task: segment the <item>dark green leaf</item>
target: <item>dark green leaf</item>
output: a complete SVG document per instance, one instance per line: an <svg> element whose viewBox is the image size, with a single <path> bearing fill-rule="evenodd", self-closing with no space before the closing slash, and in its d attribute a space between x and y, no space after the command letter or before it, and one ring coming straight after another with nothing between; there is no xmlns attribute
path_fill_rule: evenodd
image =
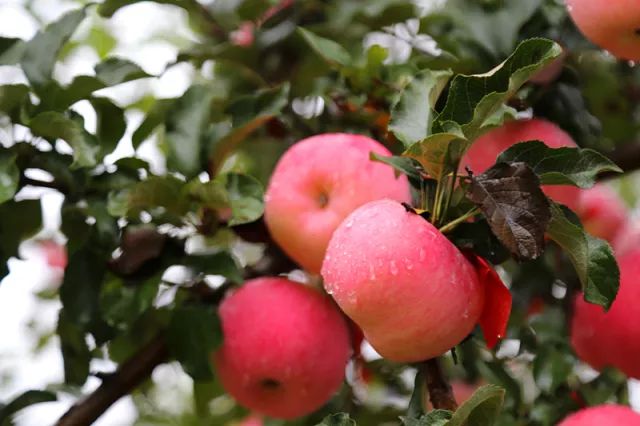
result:
<svg viewBox="0 0 640 426"><path fill-rule="evenodd" d="M170 98L172 99L160 99L155 102L145 117L143 121L133 134L132 138L132 142L134 149L137 149L149 136L157 127L165 121L167 113L176 99Z"/></svg>
<svg viewBox="0 0 640 426"><path fill-rule="evenodd" d="M423 140L429 136L433 119L435 115L434 107L437 100L452 74L450 71L441 71L425 70L415 76L405 87L392 107L390 122L388 128L408 149L413 144Z"/></svg>
<svg viewBox="0 0 640 426"><path fill-rule="evenodd" d="M494 425L499 414L503 403L505 391L500 387L493 385L486 385L477 389L471 397L466 401L454 412L452 417L447 426L463 426L467 425L482 426L489 426Z"/></svg>
<svg viewBox="0 0 640 426"><path fill-rule="evenodd" d="M86 341L84 332L82 328L68 317L63 309L60 311L57 328L57 332L60 338L61 349L64 365L65 383L81 386L86 381L89 373L89 366L91 358L91 354Z"/></svg>
<svg viewBox="0 0 640 426"><path fill-rule="evenodd" d="M559 206L554 203L551 207L552 218L547 232L550 237L567 252L575 268L583 288L585 301L603 306L608 311L618 292L620 272L611 248L606 241L590 236L579 226L571 222Z"/></svg>
<svg viewBox="0 0 640 426"><path fill-rule="evenodd" d="M0 406L0 425L11 425L11 417L17 412L29 406L40 403L56 401L57 397L54 393L46 391L35 390L31 390L23 393L15 398L4 406Z"/></svg>
<svg viewBox="0 0 640 426"><path fill-rule="evenodd" d="M167 332L167 340L171 353L182 365L186 372L196 380L207 380L212 377L211 362L211 354L222 342L222 332L219 319L214 309L208 306L189 306L175 308Z"/></svg>
<svg viewBox="0 0 640 426"><path fill-rule="evenodd" d="M21 201L8 201L0 205L0 237L0 250L6 258L18 255L18 250L20 243L38 232L42 225L42 219L41 204L39 200L25 200Z"/></svg>
<svg viewBox="0 0 640 426"><path fill-rule="evenodd" d="M190 178L202 171L204 146L203 148L203 131L209 120L210 112L213 93L205 86L193 85L183 95L172 104L166 116L166 142L168 149L167 159L169 166Z"/></svg>
<svg viewBox="0 0 640 426"><path fill-rule="evenodd" d="M6 85L0 86L0 112L4 113L12 117L14 120L19 121L19 116L16 117L15 110L29 101L29 90L28 86L21 84L17 84L15 85Z"/></svg>
<svg viewBox="0 0 640 426"><path fill-rule="evenodd" d="M417 419L413 418L403 418L402 421L404 426L447 426L452 416L452 412L447 410L437 409L438 410L433 410Z"/></svg>
<svg viewBox="0 0 640 426"><path fill-rule="evenodd" d="M60 290L60 298L64 307L66 317L76 325L87 326L96 320L99 315L99 297L106 270L106 260L88 248L82 248L70 255Z"/></svg>
<svg viewBox="0 0 640 426"><path fill-rule="evenodd" d="M144 70L134 63L128 60L115 57L111 57L96 65L95 70L97 79L105 85L105 87L114 86L126 82L142 78L151 77Z"/></svg>
<svg viewBox="0 0 640 426"><path fill-rule="evenodd" d="M124 111L107 98L99 98L95 97L90 99L91 104L95 110L97 115L97 124L96 135L100 144L100 157L110 153L117 147L118 143L124 135L126 130L126 124Z"/></svg>
<svg viewBox="0 0 640 426"><path fill-rule="evenodd" d="M419 165L413 159L405 157L395 156L383 156L371 151L370 156L371 161L377 161L391 166L398 172L405 174L409 178L415 181L418 181L422 178L419 170Z"/></svg>
<svg viewBox="0 0 640 426"><path fill-rule="evenodd" d="M139 213L144 210L149 210L157 208L161 208L174 215L181 216L186 213L189 207L188 201L183 190L186 183L172 176L168 175L166 176L152 176L132 187L128 194L128 208L129 214L134 215Z"/></svg>
<svg viewBox="0 0 640 426"><path fill-rule="evenodd" d="M30 82L36 89L42 89L45 85L51 81L53 69L59 52L85 17L85 9L78 9L70 12L64 15L58 20L50 24L42 31L37 33L27 44L21 60L22 69Z"/></svg>
<svg viewBox="0 0 640 426"><path fill-rule="evenodd" d="M18 188L19 183L20 173L16 163L16 155L8 152L0 147L0 204L12 199Z"/></svg>
<svg viewBox="0 0 640 426"><path fill-rule="evenodd" d="M554 395L559 386L566 384L569 376L573 369L574 361L573 357L568 353L559 350L551 346L542 346L538 348L533 364L533 374L539 389L552 395Z"/></svg>
<svg viewBox="0 0 640 426"><path fill-rule="evenodd" d="M494 234L517 259L533 259L541 255L544 248L544 236L551 218L551 214L548 200L540 188L538 178L525 163L499 163L480 175L473 178L465 195L478 206L485 216Z"/></svg>
<svg viewBox="0 0 640 426"><path fill-rule="evenodd" d="M338 413L332 414L326 417L319 423L315 426L356 426L356 422L346 413Z"/></svg>
<svg viewBox="0 0 640 426"><path fill-rule="evenodd" d="M10 38L0 37L0 66L5 65L14 65L19 64L22 57L27 44L24 40L16 38Z"/></svg>
<svg viewBox="0 0 640 426"><path fill-rule="evenodd" d="M146 310L150 308L158 292L158 287L160 283L160 277L156 276L152 276L151 278L135 285L128 286L121 280L114 277L106 283L102 290L100 298L100 305L103 316L107 323L112 326L122 330L127 330Z"/></svg>
<svg viewBox="0 0 640 426"><path fill-rule="evenodd" d="M471 250L480 256L488 260L495 265L499 264L505 261L509 258L509 253L493 233L487 221L483 219L459 224L452 232L449 237L458 248Z"/></svg>
<svg viewBox="0 0 640 426"><path fill-rule="evenodd" d="M193 255L186 258L185 265L193 269L196 273L208 275L220 275L225 277L235 283L241 283L243 279L241 272L234 258L228 252L221 252L210 255Z"/></svg>
<svg viewBox="0 0 640 426"><path fill-rule="evenodd" d="M232 212L232 217L228 222L230 226L238 225L255 221L262 216L264 210L263 197L263 188L261 183L252 177L245 175L233 173L220 176L226 180L226 188L229 202Z"/></svg>
<svg viewBox="0 0 640 426"><path fill-rule="evenodd" d="M231 115L233 129L223 137L215 142L212 154L213 172L217 173L225 160L238 146L246 137L268 121L279 114L285 108L288 103L288 97L290 88L289 84L285 84L274 88L261 90L252 95L243 96L237 99L228 107L226 112Z"/></svg>
<svg viewBox="0 0 640 426"><path fill-rule="evenodd" d="M345 66L350 65L353 61L348 51L347 51L339 44L334 41L319 36L303 28L298 28L297 31L315 52L331 64Z"/></svg>
<svg viewBox="0 0 640 426"><path fill-rule="evenodd" d="M444 126L446 122L453 122L458 124L466 138L472 141L480 134L480 130L485 122L489 118L534 74L560 55L562 51L561 47L553 41L544 39L531 39L521 42L507 60L486 74L465 76L460 74L454 78L450 87L445 107L437 119L440 126Z"/></svg>
<svg viewBox="0 0 640 426"><path fill-rule="evenodd" d="M542 184L565 185L573 185L583 188L588 188L594 185L598 174L604 172L621 172L623 171L606 157L599 153L590 149L570 148L550 148L539 140L515 144L498 156L497 162L525 162L539 176Z"/></svg>
<svg viewBox="0 0 640 426"><path fill-rule="evenodd" d="M435 179L439 180L448 174L456 170L459 162L470 143L457 129L452 129L452 132L436 133L428 137L422 141L414 144L403 153L403 156L412 158L419 162L428 173Z"/></svg>
<svg viewBox="0 0 640 426"><path fill-rule="evenodd" d="M71 168L92 167L97 163L97 158L100 148L99 144L96 138L85 130L82 124L77 120L72 119L61 113L51 111L41 113L34 117L29 124L34 134L52 140L59 138L65 140L73 149L73 154L74 162Z"/></svg>

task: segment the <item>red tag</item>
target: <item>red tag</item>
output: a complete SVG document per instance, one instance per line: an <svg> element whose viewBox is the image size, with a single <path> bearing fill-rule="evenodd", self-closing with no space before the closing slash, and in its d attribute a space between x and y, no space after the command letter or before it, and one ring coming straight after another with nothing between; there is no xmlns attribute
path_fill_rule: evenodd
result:
<svg viewBox="0 0 640 426"><path fill-rule="evenodd" d="M486 260L472 252L465 252L466 257L474 267L478 276L479 281L485 288L485 302L484 307L479 319L479 324L484 335L487 346L490 349L494 348L498 341L505 337L512 304L512 296L509 290L502 281L497 273Z"/></svg>

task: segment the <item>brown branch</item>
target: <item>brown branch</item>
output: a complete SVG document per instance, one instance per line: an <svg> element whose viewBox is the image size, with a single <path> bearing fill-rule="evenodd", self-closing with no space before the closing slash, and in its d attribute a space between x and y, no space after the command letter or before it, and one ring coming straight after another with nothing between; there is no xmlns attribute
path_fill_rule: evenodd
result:
<svg viewBox="0 0 640 426"><path fill-rule="evenodd" d="M433 358L423 363L421 367L423 370L430 401L434 409L443 409L453 411L457 410L457 404L453 395L452 389L446 378L439 362L438 358Z"/></svg>
<svg viewBox="0 0 640 426"><path fill-rule="evenodd" d="M640 142L634 142L621 145L617 147L612 151L608 153L602 153L605 155L621 168L625 173L635 171L640 169ZM620 175L616 173L610 173L602 175L603 178L612 178Z"/></svg>
<svg viewBox="0 0 640 426"><path fill-rule="evenodd" d="M121 365L115 373L104 380L100 387L87 397L70 408L57 422L55 426L79 426L90 425L108 409L116 401L133 390L148 378L156 366L168 360L168 348L162 336L158 335L154 338L129 359Z"/></svg>

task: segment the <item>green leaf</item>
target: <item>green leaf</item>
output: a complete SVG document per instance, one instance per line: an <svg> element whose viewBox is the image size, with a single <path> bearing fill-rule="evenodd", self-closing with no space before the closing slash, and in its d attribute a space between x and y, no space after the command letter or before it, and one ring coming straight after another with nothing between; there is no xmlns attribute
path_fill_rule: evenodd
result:
<svg viewBox="0 0 640 426"><path fill-rule="evenodd" d="M151 210L157 208L161 208L176 216L181 216L187 212L189 207L188 201L183 190L185 185L183 181L172 176L169 175L165 176L152 176L132 187L128 194L128 214L131 215L139 214L142 210Z"/></svg>
<svg viewBox="0 0 640 426"><path fill-rule="evenodd" d="M490 426L494 424L500 412L503 402L505 393L504 389L494 385L486 385L477 389L471 397L466 401L454 412L452 417L447 426L463 426L467 425L480 426Z"/></svg>
<svg viewBox="0 0 640 426"><path fill-rule="evenodd" d="M91 358L91 354L86 341L84 332L77 323L68 318L63 308L60 312L57 327L57 332L60 338L61 349L64 367L65 383L80 386L87 380L89 373L89 366Z"/></svg>
<svg viewBox="0 0 640 426"><path fill-rule="evenodd" d="M384 156L374 152L370 152L370 160L379 162L392 166L396 172L405 174L410 179L418 181L421 177L418 164L411 158L396 156Z"/></svg>
<svg viewBox="0 0 640 426"><path fill-rule="evenodd" d="M552 346L540 346L537 351L533 364L533 373L537 386L544 392L554 395L559 387L567 383L569 376L573 370L574 363L574 359L569 353L557 349Z"/></svg>
<svg viewBox="0 0 640 426"><path fill-rule="evenodd" d="M59 138L65 140L73 149L73 155L74 161L70 168L91 167L96 165L100 147L96 138L85 130L82 124L77 120L72 119L61 113L50 111L41 113L36 116L30 121L29 125L34 135L43 137L52 140Z"/></svg>
<svg viewBox="0 0 640 426"><path fill-rule="evenodd" d="M27 43L23 40L18 38L10 38L0 37L0 66L5 65L15 65L19 64L24 52Z"/></svg>
<svg viewBox="0 0 640 426"><path fill-rule="evenodd" d="M58 20L48 25L44 30L39 32L27 44L21 62L22 68L30 83L38 90L42 89L51 81L53 69L59 53L63 46L70 38L85 17L86 13L84 8L82 9L74 10L64 15Z"/></svg>
<svg viewBox="0 0 640 426"><path fill-rule="evenodd" d="M424 70L418 74L405 86L397 100L391 108L391 116L388 128L403 144L405 148L409 148L413 144L423 140L429 136L433 119L436 114L434 110L435 103L452 75L451 71L444 71Z"/></svg>
<svg viewBox="0 0 640 426"><path fill-rule="evenodd" d="M20 176L20 172L16 164L16 155L5 150L0 147L0 204L12 199L18 188Z"/></svg>
<svg viewBox="0 0 640 426"><path fill-rule="evenodd" d="M411 418L402 418L403 424L405 426L447 426L452 416L452 412L447 410L437 409L423 415L419 419Z"/></svg>
<svg viewBox="0 0 640 426"><path fill-rule="evenodd" d="M540 178L541 184L554 185L574 185L584 189L594 186L598 174L608 171L622 173L621 169L605 156L591 149L570 148L566 147L553 149L549 147L540 141L529 141L514 145L501 153L496 162L523 162L529 165Z"/></svg>
<svg viewBox="0 0 640 426"><path fill-rule="evenodd" d="M315 426L356 426L356 422L346 413L338 413L332 414L327 416L319 423Z"/></svg>
<svg viewBox="0 0 640 426"><path fill-rule="evenodd" d="M174 98L168 99L157 99L145 117L143 121L135 131L132 137L132 142L134 149L137 149L151 134L157 127L165 121L168 112L175 100Z"/></svg>
<svg viewBox="0 0 640 426"><path fill-rule="evenodd" d="M11 419L12 416L19 411L29 406L40 403L56 401L57 397L55 393L37 390L29 390L16 397L10 402L3 406L0 405L0 425L4 426L12 424Z"/></svg>
<svg viewBox="0 0 640 426"><path fill-rule="evenodd" d="M99 300L106 270L106 260L88 248L84 247L70 255L60 290L60 298L65 310L66 317L75 324L82 326L88 326L99 317Z"/></svg>
<svg viewBox="0 0 640 426"><path fill-rule="evenodd" d="M166 126L167 130L165 138L168 149L167 160L170 167L190 178L202 171L204 152L203 141L204 143L203 132L209 121L213 92L204 86L193 85L178 99L171 106L166 116Z"/></svg>
<svg viewBox="0 0 640 426"><path fill-rule="evenodd" d="M496 111L500 109L503 103L514 95L519 88L534 74L560 55L562 50L558 44L550 40L537 38L522 41L506 61L487 73L479 75L458 75L452 81L445 106L437 119L438 125L444 128L447 122L457 123L468 140L473 140L478 137L484 124Z"/></svg>
<svg viewBox="0 0 640 426"><path fill-rule="evenodd" d="M348 51L347 51L339 44L334 41L319 36L303 28L298 27L297 31L315 52L331 64L335 65L346 66L351 65L353 61Z"/></svg>
<svg viewBox="0 0 640 426"><path fill-rule="evenodd" d="M97 79L107 87L142 78L152 77L136 64L126 59L111 57L96 65L95 70Z"/></svg>
<svg viewBox="0 0 640 426"><path fill-rule="evenodd" d="M102 98L94 97L89 100L97 115L97 124L96 135L100 144L100 156L101 158L110 153L113 152L124 135L126 130L126 123L124 111L107 98Z"/></svg>
<svg viewBox="0 0 640 426"><path fill-rule="evenodd" d="M11 117L13 121L19 122L21 117L17 114L19 107L29 102L29 87L22 84L16 84L14 85L6 85L0 86L0 112L1 112Z"/></svg>
<svg viewBox="0 0 640 426"><path fill-rule="evenodd" d="M583 228L569 220L559 205L551 204L552 219L546 234L567 252L575 268L584 292L584 299L588 302L601 305L608 311L618 292L620 275L618 266L610 246L606 241L593 237L586 233Z"/></svg>
<svg viewBox="0 0 640 426"><path fill-rule="evenodd" d="M232 219L227 223L231 226L252 222L262 216L264 209L263 197L264 191L261 183L256 179L247 175L232 173L221 176L226 180L226 188L229 202L232 212Z"/></svg>
<svg viewBox="0 0 640 426"><path fill-rule="evenodd" d="M185 266L192 268L197 274L214 275L221 275L233 282L239 284L243 282L242 273L232 255L226 252L220 252L210 255L196 255L188 256L185 261Z"/></svg>
<svg viewBox="0 0 640 426"><path fill-rule="evenodd" d="M457 169L457 165L465 152L471 143L464 136L457 132L453 133L444 133L436 133L419 142L414 144L405 151L402 155L407 157L412 158L419 162L423 167L433 178L438 180Z"/></svg>
<svg viewBox="0 0 640 426"><path fill-rule="evenodd" d="M15 201L11 200L0 205L0 237L0 250L7 258L18 255L18 250L20 243L37 233L40 229L42 225L42 213L40 200L29 200Z"/></svg>
<svg viewBox="0 0 640 426"><path fill-rule="evenodd" d="M100 306L103 317L108 324L121 330L127 330L146 310L150 308L157 294L161 278L157 276L153 276L141 283L136 283L135 286L127 285L121 280L115 277L108 281L102 289L100 297Z"/></svg>
<svg viewBox="0 0 640 426"><path fill-rule="evenodd" d="M231 115L233 128L230 132L215 142L211 155L212 169L213 174L217 173L227 157L234 151L243 140L268 121L279 114L287 106L290 87L288 82L278 87L261 90L252 95L243 96L237 99L228 107L226 112Z"/></svg>
<svg viewBox="0 0 640 426"><path fill-rule="evenodd" d="M208 380L212 377L211 362L211 354L222 342L222 333L220 321L213 307L205 306L185 306L174 309L167 332L167 342L172 355L180 362L187 373L192 376L194 380Z"/></svg>

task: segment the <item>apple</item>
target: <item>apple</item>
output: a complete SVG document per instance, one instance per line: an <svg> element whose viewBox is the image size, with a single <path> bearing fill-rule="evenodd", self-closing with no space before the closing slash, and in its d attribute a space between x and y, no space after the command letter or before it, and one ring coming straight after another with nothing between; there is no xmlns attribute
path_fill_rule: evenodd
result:
<svg viewBox="0 0 640 426"><path fill-rule="evenodd" d="M622 228L617 234L612 244L615 254L618 256L622 255L632 250L640 245L640 225L637 221L627 220L627 221Z"/></svg>
<svg viewBox="0 0 640 426"><path fill-rule="evenodd" d="M636 248L617 258L621 274L619 292L609 311L605 312L602 307L585 302L579 294L574 301L574 313L571 324L571 343L578 357L594 368L599 370L607 366L617 367L629 377L640 378L640 364L637 359L640 352L640 322L633 320L640 317L640 249Z"/></svg>
<svg viewBox="0 0 640 426"><path fill-rule="evenodd" d="M627 211L623 202L620 198L610 187L600 184L590 189L581 191L577 213L579 216L586 231L595 236L611 242L615 240L618 234L625 226L627 218Z"/></svg>
<svg viewBox="0 0 640 426"><path fill-rule="evenodd" d="M332 295L340 307L362 330L367 340L380 355L392 361L403 362L417 362L441 355L459 343L472 331L480 316L484 302L484 290L473 267L460 251L430 223L396 201L385 199L367 203L348 216L335 232L328 247L321 272L327 292Z"/></svg>
<svg viewBox="0 0 640 426"><path fill-rule="evenodd" d="M464 156L460 164L461 173L465 173L466 167L476 174L480 174L494 165L499 154L516 143L533 140L540 140L551 148L570 147L576 147L575 143L569 135L553 123L546 120L532 119L511 121L489 131L477 139ZM552 186L544 186L543 189L546 195L558 202L566 205L573 210L577 210L580 189L576 187L567 185L554 185Z"/></svg>
<svg viewBox="0 0 640 426"><path fill-rule="evenodd" d="M623 426L640 426L640 415L627 406L607 404L582 409L572 414L563 420L558 426L604 426L608 425Z"/></svg>
<svg viewBox="0 0 640 426"><path fill-rule="evenodd" d="M310 273L319 273L328 243L334 231L347 215L360 206L370 201L386 198L410 202L410 191L408 182L405 175L396 177L393 169L388 165L370 160L369 156L371 152L386 156L392 155L387 149L374 140L362 135L336 133L318 135L300 141L292 146L280 159L271 177L265 196L265 221L272 237L284 252Z"/></svg>
<svg viewBox="0 0 640 426"><path fill-rule="evenodd" d="M39 243L40 248L45 258L46 263L51 267L58 269L64 269L68 262L66 249L64 245L58 243L53 240L49 239L50 240L44 240Z"/></svg>
<svg viewBox="0 0 640 426"><path fill-rule="evenodd" d="M307 286L280 277L274 278L258 278L249 281L222 301L219 310L224 338L223 344L213 356L217 374L225 390L242 405L260 414L283 419L291 419L311 413L326 403L339 388L344 378L345 368L351 354L350 336L346 321L329 297Z"/></svg>
<svg viewBox="0 0 640 426"><path fill-rule="evenodd" d="M612 2L604 0L567 0L566 4L570 15L577 27L590 41L607 50L618 58L635 61L640 59L640 9L637 0L617 0Z"/></svg>
<svg viewBox="0 0 640 426"><path fill-rule="evenodd" d="M563 68L567 56L567 52L564 48L561 55L555 59L550 63L531 77L529 81L535 84L543 86L548 85L553 82L559 77L562 72Z"/></svg>

